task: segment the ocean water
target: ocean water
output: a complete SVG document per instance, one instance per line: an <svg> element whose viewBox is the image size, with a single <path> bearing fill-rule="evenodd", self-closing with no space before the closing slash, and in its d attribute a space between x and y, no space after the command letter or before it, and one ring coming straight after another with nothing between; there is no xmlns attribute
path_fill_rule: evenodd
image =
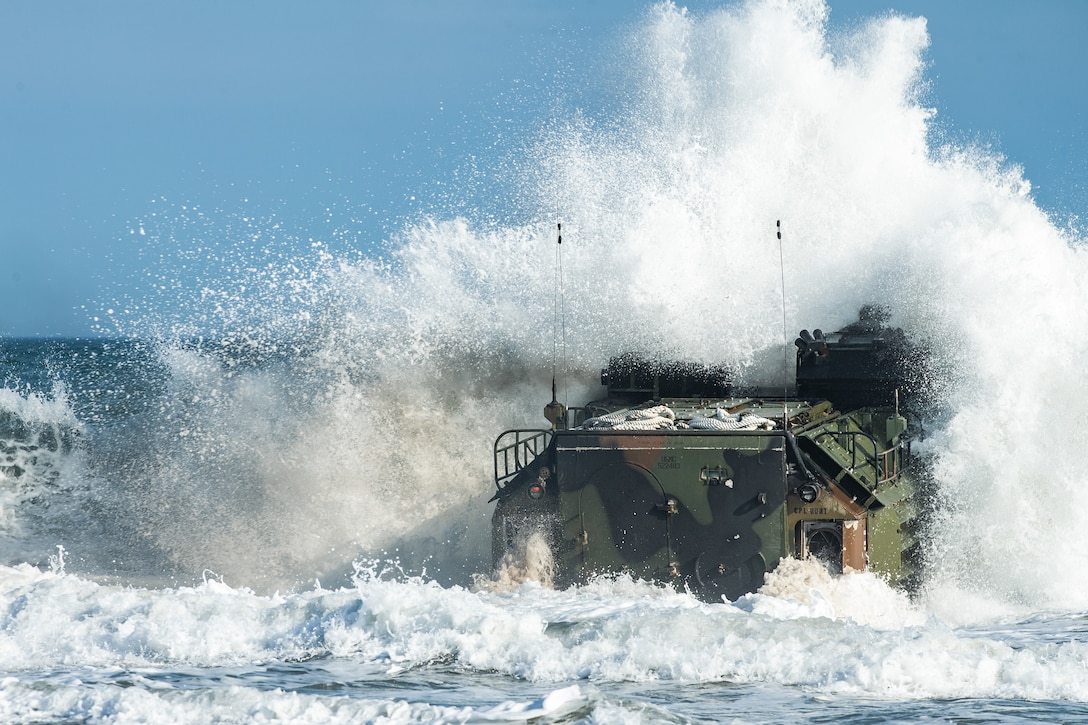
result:
<svg viewBox="0 0 1088 725"><path fill-rule="evenodd" d="M989 152L948 142L926 100L924 20L886 15L847 30L830 30L822 1L754 0L697 16L664 4L629 29L598 78L614 92L592 113L562 113L542 124L451 206L409 223L375 250L346 253L343 230L287 228L275 213L156 200L133 226L159 264L138 296L120 294L108 307L100 338L82 340L0 339L0 722L618 722L1088 722L1088 510L1078 504L1086 484L1088 271L1083 238L1036 207L1022 170ZM912 598L867 573L830 578L818 567L791 561L758 592L735 602L703 603L687 594L616 576L564 591L495 577L488 563L492 441L505 428L540 426L555 370L562 400L575 405L597 392L597 372L616 351L634 350L733 366L748 383L782 383L783 341L802 328L836 329L873 301L889 307L893 323L930 352L917 453L928 460L934 479L924 581Z"/></svg>

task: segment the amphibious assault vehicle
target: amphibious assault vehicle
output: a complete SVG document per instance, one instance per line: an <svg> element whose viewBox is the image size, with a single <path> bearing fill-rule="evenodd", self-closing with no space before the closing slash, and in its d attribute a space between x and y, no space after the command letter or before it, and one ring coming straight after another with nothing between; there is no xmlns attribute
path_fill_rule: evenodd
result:
<svg viewBox="0 0 1088 725"><path fill-rule="evenodd" d="M796 387L776 392L736 388L723 367L657 362L630 354L614 358L601 374L607 397L569 410L554 400L544 409L552 428L504 431L494 443L496 507L493 517L493 556L496 567L523 556L527 540L543 537L551 553L558 587L581 582L599 573L626 572L634 577L678 584L709 601L731 600L757 589L781 559L815 557L835 572L870 569L899 584L913 573L917 512L909 469L911 430L899 404L909 357L903 332L884 327L881 315L863 309L862 320L835 333L802 331L796 341Z"/></svg>

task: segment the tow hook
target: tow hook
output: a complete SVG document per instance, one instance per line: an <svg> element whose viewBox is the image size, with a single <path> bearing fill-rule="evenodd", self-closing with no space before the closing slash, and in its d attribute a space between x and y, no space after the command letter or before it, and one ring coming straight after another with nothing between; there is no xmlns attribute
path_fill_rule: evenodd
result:
<svg viewBox="0 0 1088 725"><path fill-rule="evenodd" d="M655 505L655 509L659 512L667 516L679 514L678 503L675 498L669 497L664 503Z"/></svg>

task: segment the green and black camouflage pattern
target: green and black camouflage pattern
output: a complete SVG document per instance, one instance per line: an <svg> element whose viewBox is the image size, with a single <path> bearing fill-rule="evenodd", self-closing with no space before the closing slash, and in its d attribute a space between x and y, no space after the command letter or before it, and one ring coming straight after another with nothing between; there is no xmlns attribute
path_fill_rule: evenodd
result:
<svg viewBox="0 0 1088 725"><path fill-rule="evenodd" d="M869 569L898 584L913 574L914 489L910 479L908 421L898 410L894 380L885 380L882 368L892 357L880 329L824 336L818 331L798 337L798 390L812 383L829 399L812 401L734 394L721 370L640 363L630 356L615 359L603 376L610 397L579 409L571 409L552 430L507 431L496 440L496 508L493 518L493 553L496 565L516 556L530 532L543 533L552 549L558 586L583 582L599 573L625 572L634 577L683 585L707 600L734 599L757 588L783 557L817 557L835 572ZM664 408L671 424L652 430L609 429L594 425L606 413L649 415ZM760 421L759 427L745 430L712 430L689 427L709 419ZM866 405L842 413L836 406L835 397ZM835 370L838 351L849 370ZM844 374L864 378L854 387ZM634 396L644 396L642 405L628 403ZM709 391L722 396L688 395Z"/></svg>

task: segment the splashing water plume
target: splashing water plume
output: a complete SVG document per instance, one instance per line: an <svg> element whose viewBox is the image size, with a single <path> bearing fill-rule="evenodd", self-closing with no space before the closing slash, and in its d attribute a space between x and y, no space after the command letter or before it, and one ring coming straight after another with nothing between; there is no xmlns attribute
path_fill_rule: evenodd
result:
<svg viewBox="0 0 1088 725"><path fill-rule="evenodd" d="M508 591L516 588L527 582L534 582L542 586L550 588L554 585L555 569L556 565L551 546L545 534L539 531L531 531L517 546L520 555L508 554L498 566L493 578L478 575L474 577L475 589L486 591Z"/></svg>
<svg viewBox="0 0 1088 725"><path fill-rule="evenodd" d="M537 425L551 377L554 209L561 209L564 237L566 395L580 403L607 357L631 349L733 366L747 382L781 381L783 270L787 329L842 326L866 303L883 303L907 334L932 352L927 439L917 448L932 459L935 482L928 593L938 602L985 590L997 602L1078 607L1088 598L1088 512L1067 504L1084 484L1079 451L1088 439L1088 420L1079 409L1088 391L1079 363L1088 356L1088 296L1082 242L1059 230L1034 204L1021 170L984 151L943 143L925 101L926 21L889 15L842 34L829 31L829 8L820 0L755 0L699 16L667 3L654 7L611 63L626 73L607 110L597 117L568 113L549 122L503 167L522 207L504 211L524 223L488 223L440 213L406 226L379 260L331 252L325 244L258 218L259 253L248 231L233 252L221 249L193 289L177 284L141 302L121 330L159 337L166 383L155 414L98 436L107 451L91 472L126 535L184 572L213 569L237 584L279 586L343 567L359 552L393 551L457 582L487 568L490 441L505 427ZM184 244L189 212L161 212L144 224L150 244ZM200 218L223 236L239 226L222 210ZM151 315L182 297L185 319ZM773 239L775 219L783 219L785 270Z"/></svg>

